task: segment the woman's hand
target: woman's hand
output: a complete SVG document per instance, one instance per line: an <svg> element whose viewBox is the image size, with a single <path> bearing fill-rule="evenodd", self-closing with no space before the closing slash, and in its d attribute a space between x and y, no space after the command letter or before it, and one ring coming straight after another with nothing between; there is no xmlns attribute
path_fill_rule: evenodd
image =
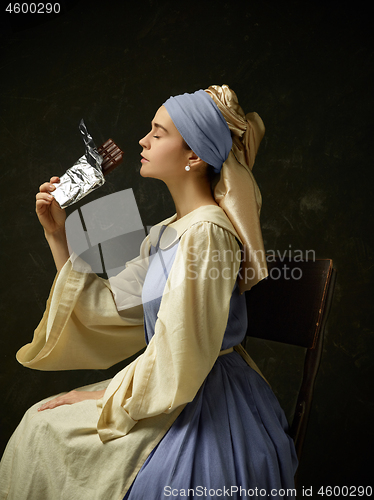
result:
<svg viewBox="0 0 374 500"><path fill-rule="evenodd" d="M97 400L102 398L106 390L96 391L78 391L74 390L68 393L57 397L45 403L40 407L39 406L38 411L42 411L48 409L52 409L62 405L68 405L83 401L92 399Z"/></svg>
<svg viewBox="0 0 374 500"><path fill-rule="evenodd" d="M46 234L55 234L60 232L64 232L64 228L66 217L65 209L61 209L58 203L50 193L51 192L56 189L53 183L59 183L60 181L59 177L54 176L47 182L41 185L39 193L36 196L36 211L38 218L44 229Z"/></svg>

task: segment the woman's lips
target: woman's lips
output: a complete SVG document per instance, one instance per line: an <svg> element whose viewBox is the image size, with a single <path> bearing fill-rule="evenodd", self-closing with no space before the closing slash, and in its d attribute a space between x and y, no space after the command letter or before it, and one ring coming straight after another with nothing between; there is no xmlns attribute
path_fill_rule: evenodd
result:
<svg viewBox="0 0 374 500"><path fill-rule="evenodd" d="M142 156L141 163L145 163L150 161L145 158L143 157Z"/></svg>

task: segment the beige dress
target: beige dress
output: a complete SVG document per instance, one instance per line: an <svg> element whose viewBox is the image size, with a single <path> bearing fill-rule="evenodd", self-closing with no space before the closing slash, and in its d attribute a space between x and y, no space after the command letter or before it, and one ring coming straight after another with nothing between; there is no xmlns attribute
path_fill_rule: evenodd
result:
<svg viewBox="0 0 374 500"><path fill-rule="evenodd" d="M122 499L148 455L165 434L188 402L192 401L218 357L228 317L230 299L239 268L239 237L223 211L217 206L203 206L176 221L176 215L154 226L142 244L139 257L128 263L126 269L114 279L104 280L95 275L79 257L72 256L54 280L44 316L34 334L33 341L19 350L16 359L25 366L39 370L96 369L106 368L136 353L145 346L141 293L149 262L149 249L159 240L161 226L167 226L160 239L160 248L167 249L179 240L177 252L165 286L154 334L145 351L111 380L80 389L89 390L107 389L101 401L90 400L38 412L39 403L28 410L9 442L0 465L0 499L17 500L92 499ZM238 351L252 368L259 370L245 351L239 346ZM203 280L212 271L223 274L224 279ZM217 307L215 299L217 293L228 307ZM190 266L198 258L198 266L205 266L203 272L196 273L196 267Z"/></svg>

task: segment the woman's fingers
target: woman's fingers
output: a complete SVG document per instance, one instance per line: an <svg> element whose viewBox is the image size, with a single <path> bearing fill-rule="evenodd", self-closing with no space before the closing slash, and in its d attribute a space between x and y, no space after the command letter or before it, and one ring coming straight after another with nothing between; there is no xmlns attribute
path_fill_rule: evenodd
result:
<svg viewBox="0 0 374 500"><path fill-rule="evenodd" d="M56 186L53 184L57 184L60 183L60 179L58 176L55 176L51 177L49 182L46 182L40 185L39 190L41 192L45 192L52 191L56 189Z"/></svg>
<svg viewBox="0 0 374 500"><path fill-rule="evenodd" d="M73 391L57 397L49 401L48 401L38 408L38 411L42 411L48 409L52 409L62 405L68 405L76 403L82 401L90 399L100 399L104 394L105 390L99 391L77 391L73 390Z"/></svg>
<svg viewBox="0 0 374 500"><path fill-rule="evenodd" d="M49 192L54 190L57 188L50 182L46 182L41 185L40 184L39 191L42 192Z"/></svg>
<svg viewBox="0 0 374 500"><path fill-rule="evenodd" d="M53 196L48 193L44 192L40 192L36 194L36 212L41 214L43 212L44 214L45 208L46 208L50 206L53 202L54 199Z"/></svg>
<svg viewBox="0 0 374 500"><path fill-rule="evenodd" d="M51 202L54 198L52 195L47 192L40 192L36 194L36 200L43 200Z"/></svg>
<svg viewBox="0 0 374 500"><path fill-rule="evenodd" d="M50 193L53 192L60 181L59 177L52 176L50 182L46 182L40 185L39 191L36 195L36 208L35 208L37 216L46 233L56 233L56 231L64 231L64 226L66 218L65 210L61 208L56 200Z"/></svg>
<svg viewBox="0 0 374 500"><path fill-rule="evenodd" d="M62 405L68 404L72 404L75 402L77 402L73 396L72 392L57 397L45 403L40 407L39 406L38 411L42 411L46 409L52 409Z"/></svg>

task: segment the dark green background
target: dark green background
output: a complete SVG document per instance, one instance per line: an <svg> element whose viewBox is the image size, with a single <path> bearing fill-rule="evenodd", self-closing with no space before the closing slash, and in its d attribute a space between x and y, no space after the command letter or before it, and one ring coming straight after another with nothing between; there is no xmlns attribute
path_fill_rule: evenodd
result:
<svg viewBox="0 0 374 500"><path fill-rule="evenodd" d="M2 449L27 408L44 397L115 374L118 366L106 372L43 373L24 368L15 361L15 352L30 339L41 317L54 275L54 265L34 211L34 198L40 184L54 174L61 175L83 152L77 125L82 117L98 144L111 136L125 151L125 163L108 177L106 185L88 197L85 202L122 189L133 188L144 225L152 225L174 213L173 201L162 182L139 177L139 139L147 132L155 111L169 96L227 82L234 89L245 112L257 111L264 120L267 130L253 171L263 194L262 226L266 250L315 250L317 258L332 258L339 277L326 335L322 363L317 380L312 411L299 474L300 484L317 489L320 485L371 485L373 433L373 309L372 278L374 269L372 223L373 169L373 50L369 3L274 1L233 1L178 2L171 0L93 2L82 0L65 4L65 14L52 18L25 19L2 16L0 137L1 221L1 445ZM300 373L300 353L284 347L251 341L249 349L268 376L289 417L292 411Z"/></svg>

